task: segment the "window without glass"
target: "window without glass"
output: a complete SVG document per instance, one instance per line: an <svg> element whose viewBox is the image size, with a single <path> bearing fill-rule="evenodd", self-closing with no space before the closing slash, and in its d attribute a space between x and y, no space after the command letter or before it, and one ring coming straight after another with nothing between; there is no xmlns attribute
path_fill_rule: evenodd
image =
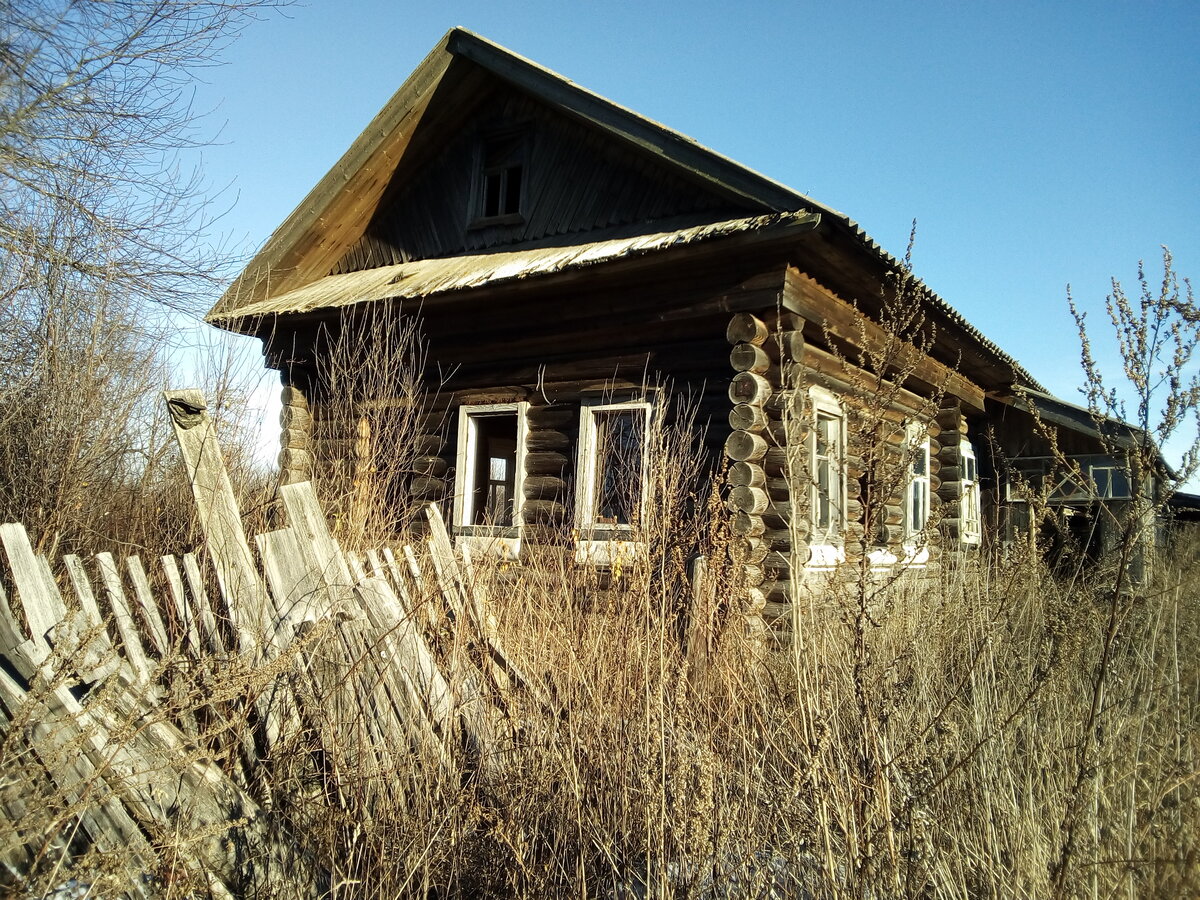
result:
<svg viewBox="0 0 1200 900"><path fill-rule="evenodd" d="M580 442L577 475L577 526L585 531L631 529L642 523L646 500L647 452L647 430L650 408L649 403L639 401L627 403L583 405L581 412Z"/></svg>
<svg viewBox="0 0 1200 900"><path fill-rule="evenodd" d="M488 138L483 145L478 193L475 203L475 221L513 218L521 216L524 187L525 140L523 133L511 133Z"/></svg>
<svg viewBox="0 0 1200 900"><path fill-rule="evenodd" d="M458 457L455 490L455 525L460 526L486 526L509 527L517 525L524 478L524 403L486 406L467 406L460 408Z"/></svg>

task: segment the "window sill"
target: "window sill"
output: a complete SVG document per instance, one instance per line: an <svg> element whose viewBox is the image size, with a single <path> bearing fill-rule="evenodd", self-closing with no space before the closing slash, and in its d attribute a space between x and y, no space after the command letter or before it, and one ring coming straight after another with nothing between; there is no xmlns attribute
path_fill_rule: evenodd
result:
<svg viewBox="0 0 1200 900"><path fill-rule="evenodd" d="M576 544L575 561L578 565L589 565L601 567L611 567L631 562L645 557L647 553L646 542L623 539L615 535L610 539L577 540Z"/></svg>
<svg viewBox="0 0 1200 900"><path fill-rule="evenodd" d="M521 551L521 539L518 528L490 528L482 526L472 526L469 534L460 529L455 539L455 546L460 549L466 547L473 556L493 556L505 561L515 561L519 559Z"/></svg>

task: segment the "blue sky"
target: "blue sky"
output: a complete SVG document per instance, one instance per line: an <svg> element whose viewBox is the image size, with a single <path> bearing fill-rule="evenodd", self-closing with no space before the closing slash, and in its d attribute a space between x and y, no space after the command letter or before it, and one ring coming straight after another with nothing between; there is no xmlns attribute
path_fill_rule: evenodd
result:
<svg viewBox="0 0 1200 900"><path fill-rule="evenodd" d="M851 216L892 253L903 255L912 220L917 219L916 273L1065 400L1077 398L1079 349L1066 304L1066 284L1099 326L1112 275L1132 288L1139 258L1156 272L1162 243L1171 247L1179 273L1200 279L1200 3L990 3L624 2L607 4L456 2L422 5L400 2L312 0L254 25L222 55L226 65L204 71L195 101L222 128L218 143L203 154L209 178L226 188L221 228L236 247L249 251L260 245L347 147L449 26L464 26Z"/></svg>

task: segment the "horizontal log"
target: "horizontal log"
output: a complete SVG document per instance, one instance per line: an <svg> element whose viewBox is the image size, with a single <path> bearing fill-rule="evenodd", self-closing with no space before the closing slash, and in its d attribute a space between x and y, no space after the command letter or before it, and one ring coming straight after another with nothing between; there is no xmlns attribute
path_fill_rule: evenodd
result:
<svg viewBox="0 0 1200 900"><path fill-rule="evenodd" d="M564 503L548 500L525 500L521 508L521 516L524 523L539 525L548 525L557 526L566 521L568 511Z"/></svg>
<svg viewBox="0 0 1200 900"><path fill-rule="evenodd" d="M862 502L854 498L847 498L845 501L845 511L846 517L849 522L861 522L863 518L864 508Z"/></svg>
<svg viewBox="0 0 1200 900"><path fill-rule="evenodd" d="M440 500L448 494L448 484L444 479L428 476L417 476L410 479L408 487L409 493L414 498L424 500Z"/></svg>
<svg viewBox="0 0 1200 900"><path fill-rule="evenodd" d="M748 403L762 406L771 395L772 389L770 382L761 375L751 372L740 372L731 380L728 390L729 399L733 403Z"/></svg>
<svg viewBox="0 0 1200 900"><path fill-rule="evenodd" d="M542 475L560 475L568 466L570 462L567 456L562 453L553 451L537 451L527 453L525 457L525 466L526 474L531 476Z"/></svg>
<svg viewBox="0 0 1200 900"><path fill-rule="evenodd" d="M736 486L743 485L753 487L764 487L767 479L765 471L762 466L752 462L744 461L738 461L729 466L726 477L727 483Z"/></svg>
<svg viewBox="0 0 1200 900"><path fill-rule="evenodd" d="M293 385L284 385L280 392L280 399L281 405L285 408L292 407L307 410L309 406L309 402L307 397L303 391Z"/></svg>
<svg viewBox="0 0 1200 900"><path fill-rule="evenodd" d="M789 528L784 529L768 529L762 534L761 539L771 550L786 552L790 550L793 544L793 531ZM795 535L796 543L802 542L806 536L806 528L803 534L799 532Z"/></svg>
<svg viewBox="0 0 1200 900"><path fill-rule="evenodd" d="M280 442L282 446L295 450L311 450L311 434L306 430L291 428L283 428L280 433Z"/></svg>
<svg viewBox="0 0 1200 900"><path fill-rule="evenodd" d="M727 456L736 461L747 461L754 462L765 458L768 448L768 442L760 435L745 431L735 431L726 439L724 447Z"/></svg>
<svg viewBox="0 0 1200 900"><path fill-rule="evenodd" d="M751 537L736 537L731 540L730 546L735 558L746 564L759 565L766 556L770 549L765 542L760 539Z"/></svg>
<svg viewBox="0 0 1200 900"><path fill-rule="evenodd" d="M763 520L771 529L787 529L793 517L793 504L789 501L773 501L763 515Z"/></svg>
<svg viewBox="0 0 1200 900"><path fill-rule="evenodd" d="M295 449L284 447L279 453L277 459L278 465L281 470L287 470L311 473L313 469L314 458L312 453L307 450Z"/></svg>
<svg viewBox="0 0 1200 900"><path fill-rule="evenodd" d="M762 516L753 515L739 511L734 516L731 522L731 530L734 535L745 537L753 537L763 534L766 529Z"/></svg>
<svg viewBox="0 0 1200 900"><path fill-rule="evenodd" d="M527 412L527 419L530 429L551 429L562 430L573 425L577 426L579 418L579 411L576 407L566 404L556 404L549 406L531 406Z"/></svg>
<svg viewBox="0 0 1200 900"><path fill-rule="evenodd" d="M729 504L732 509L752 515L760 515L769 507L770 500L765 490L759 488L747 486L734 486L729 493Z"/></svg>
<svg viewBox="0 0 1200 900"><path fill-rule="evenodd" d="M420 433L413 440L412 451L419 456L433 456L440 455L446 446L446 441L440 434Z"/></svg>
<svg viewBox="0 0 1200 900"><path fill-rule="evenodd" d="M743 312L735 314L730 320L726 330L726 339L731 344L747 343L755 345L762 345L769 335L769 328L763 320L752 314Z"/></svg>
<svg viewBox="0 0 1200 900"><path fill-rule="evenodd" d="M308 431L313 430L313 416L306 407L283 406L279 414L279 423L281 428L293 428Z"/></svg>
<svg viewBox="0 0 1200 900"><path fill-rule="evenodd" d="M953 406L940 409L937 413L934 420L939 429L943 432L959 432L961 427L965 425L965 420L962 414L960 406L956 404Z"/></svg>
<svg viewBox="0 0 1200 900"><path fill-rule="evenodd" d="M727 420L731 429L758 432L762 431L768 426L769 417L760 405L747 403L739 403L732 407L728 414Z"/></svg>
<svg viewBox="0 0 1200 900"><path fill-rule="evenodd" d="M761 563L762 568L778 580L787 580L793 564L793 560L790 552L772 551L767 554Z"/></svg>
<svg viewBox="0 0 1200 900"><path fill-rule="evenodd" d="M566 495L566 481L561 477L550 475L538 475L532 476L526 475L523 488L524 496L527 500L553 500L561 502L562 498Z"/></svg>
<svg viewBox="0 0 1200 900"><path fill-rule="evenodd" d="M750 343L742 343L734 346L729 355L729 361L732 368L737 372L749 372L764 375L769 372L772 365L772 359L765 350L760 347Z"/></svg>
<svg viewBox="0 0 1200 900"><path fill-rule="evenodd" d="M572 442L570 436L561 431L545 429L537 429L527 432L526 445L527 449L531 451L556 450L563 450L569 447Z"/></svg>
<svg viewBox="0 0 1200 900"><path fill-rule="evenodd" d="M430 476L439 478L447 472L450 464L441 456L427 456L416 457L411 464L411 469L414 474L424 476Z"/></svg>

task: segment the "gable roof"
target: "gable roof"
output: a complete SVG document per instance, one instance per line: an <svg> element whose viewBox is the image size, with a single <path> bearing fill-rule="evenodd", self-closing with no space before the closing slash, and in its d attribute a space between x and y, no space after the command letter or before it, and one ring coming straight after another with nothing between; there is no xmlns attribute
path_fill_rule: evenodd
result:
<svg viewBox="0 0 1200 900"><path fill-rule="evenodd" d="M764 214L788 211L819 214L823 228L831 230L886 271L896 271L902 265L847 216L703 146L699 142L590 91L552 71L464 28L451 28L337 162L282 223L210 311L205 320L230 328L281 298L329 276L341 255L361 237L382 199L414 133L439 89L450 89L476 67L531 94L545 104L663 162L713 192ZM1036 380L936 294L921 286L939 321L960 332L967 341L1012 374L1014 381L1038 388ZM285 312L286 302L273 311Z"/></svg>

